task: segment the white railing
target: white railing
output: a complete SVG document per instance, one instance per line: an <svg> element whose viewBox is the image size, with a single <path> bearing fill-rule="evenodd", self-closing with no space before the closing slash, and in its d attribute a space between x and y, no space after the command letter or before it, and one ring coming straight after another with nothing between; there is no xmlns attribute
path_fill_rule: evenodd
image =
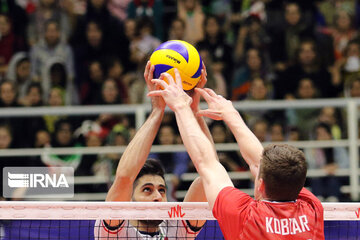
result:
<svg viewBox="0 0 360 240"><path fill-rule="evenodd" d="M346 109L347 123L347 133L348 139L332 141L307 141L285 142L301 148L334 147L346 147L349 149L350 163L350 168L339 175L350 177L350 192L352 200L359 200L359 150L360 142L358 138L358 106L360 106L360 99L322 99L320 100L275 101L250 101L234 102L235 108L242 111L251 110L271 110L309 108L319 108L327 106L331 106ZM133 114L135 115L137 130L143 124L146 118L146 114L152 110L150 104L139 104L137 105L118 105L96 106L47 107L25 108L6 108L0 109L0 118L5 117L25 117L49 115L97 115L102 113ZM86 154L122 153L126 147L105 147L85 148L60 148L28 149L12 149L0 151L0 157L13 156L36 156L44 153L63 154L79 153ZM153 146L152 152L163 152L186 151L182 145L175 145L170 147L166 146ZM216 144L217 150L226 151L238 151L237 144L233 143L229 144ZM311 170L314 172L309 171L309 177L323 175L322 170ZM237 175L241 176L242 173L232 173L231 177L235 179ZM182 178L190 180L187 176L191 175L185 174ZM205 109L205 103L200 106Z"/></svg>

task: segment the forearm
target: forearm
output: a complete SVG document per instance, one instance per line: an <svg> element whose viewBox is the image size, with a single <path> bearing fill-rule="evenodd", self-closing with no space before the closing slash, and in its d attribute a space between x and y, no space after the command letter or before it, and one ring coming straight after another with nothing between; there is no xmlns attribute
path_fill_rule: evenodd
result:
<svg viewBox="0 0 360 240"><path fill-rule="evenodd" d="M120 160L118 165L114 182L107 195L106 201L130 201L131 197L132 189L132 185L141 168L142 168L150 152L152 145L161 123L163 115L163 111L159 110L154 110L149 117L142 127L138 131L133 139L127 147Z"/></svg>
<svg viewBox="0 0 360 240"><path fill-rule="evenodd" d="M252 174L255 178L259 168L261 156L263 151L263 146L257 138L246 125L238 112L235 109L232 111L224 113L223 117L224 121L228 126L235 137L243 157L249 166Z"/></svg>
<svg viewBox="0 0 360 240"><path fill-rule="evenodd" d="M135 178L144 164L150 152L152 145L157 133L161 123L163 115L163 111L159 110L154 110L144 124L138 131L133 139L129 144L126 149L121 158L119 164L117 168L116 174L123 174L130 175Z"/></svg>
<svg viewBox="0 0 360 240"><path fill-rule="evenodd" d="M184 144L196 168L198 169L199 164L217 159L216 155L214 150L213 152L213 145L200 127L199 124L190 108L188 107L181 107L176 110L175 113L176 118L180 133ZM203 122L203 126L207 124Z"/></svg>
<svg viewBox="0 0 360 240"><path fill-rule="evenodd" d="M198 116L196 116L196 112L193 111L194 114L197 122L199 125L201 130L205 135L214 147L215 150L215 147L211 133L205 120L204 117Z"/></svg>

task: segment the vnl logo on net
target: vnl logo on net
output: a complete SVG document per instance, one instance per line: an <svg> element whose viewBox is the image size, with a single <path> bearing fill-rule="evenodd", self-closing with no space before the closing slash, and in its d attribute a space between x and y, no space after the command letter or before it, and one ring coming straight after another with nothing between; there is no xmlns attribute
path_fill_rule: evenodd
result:
<svg viewBox="0 0 360 240"><path fill-rule="evenodd" d="M74 194L74 170L70 167L5 167L3 170L3 196L7 198L68 198L72 198Z"/></svg>

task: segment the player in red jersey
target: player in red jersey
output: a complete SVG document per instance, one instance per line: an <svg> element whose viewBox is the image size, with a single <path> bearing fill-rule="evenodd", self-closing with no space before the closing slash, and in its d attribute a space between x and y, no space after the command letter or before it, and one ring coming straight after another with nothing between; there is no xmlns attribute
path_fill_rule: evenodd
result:
<svg viewBox="0 0 360 240"><path fill-rule="evenodd" d="M223 166L217 161L217 157L208 138L202 132L190 107L192 99L182 91L180 75L176 70L176 82L169 74L165 74L170 84L153 78L153 82L163 87L164 90L151 91L148 96L162 96L169 107L174 111L179 129L185 146L197 170L202 178L207 199L226 239L230 240L243 239L265 239L274 240L291 239L324 240L323 208L320 201L311 193L303 187L305 182L307 169L304 154L296 148L288 145L269 145L264 149L256 137L249 129L233 106L231 102L216 94L210 89L195 89L206 99L210 109L199 111L198 115L209 117L216 120L224 120L236 138L242 155L249 165L251 173L255 178L254 200L247 194L235 188L229 176Z"/></svg>

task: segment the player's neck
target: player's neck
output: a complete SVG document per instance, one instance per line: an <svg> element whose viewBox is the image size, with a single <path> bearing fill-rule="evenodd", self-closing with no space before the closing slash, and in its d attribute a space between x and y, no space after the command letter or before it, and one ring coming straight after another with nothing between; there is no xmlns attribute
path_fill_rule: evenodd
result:
<svg viewBox="0 0 360 240"><path fill-rule="evenodd" d="M141 221L135 220L131 220L129 221L132 226L136 227L138 231L151 233L159 231L159 227L158 226L154 227L151 227L147 224Z"/></svg>

